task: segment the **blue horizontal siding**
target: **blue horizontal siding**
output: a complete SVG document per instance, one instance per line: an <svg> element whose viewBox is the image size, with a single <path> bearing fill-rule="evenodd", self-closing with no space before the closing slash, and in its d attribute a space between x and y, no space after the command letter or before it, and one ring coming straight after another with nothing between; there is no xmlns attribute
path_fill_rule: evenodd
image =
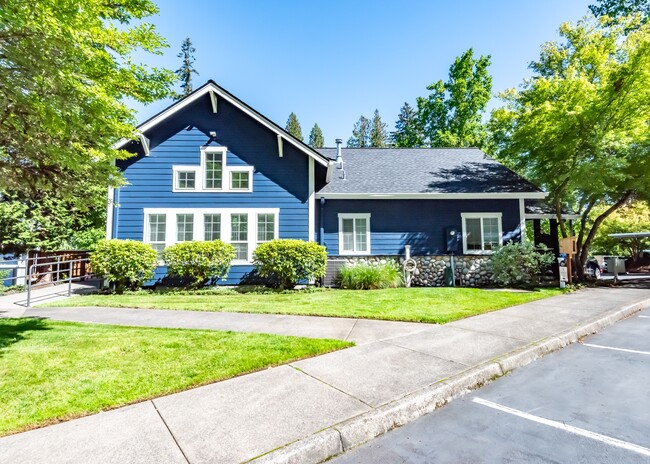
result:
<svg viewBox="0 0 650 464"><path fill-rule="evenodd" d="M115 201L119 204L114 213L113 236L122 239L143 240L144 208L177 208L181 211L192 208L279 208L279 237L308 240L308 157L288 143L284 144L283 157L278 157L277 135L224 100L219 100L218 114L213 113L208 95L175 115L146 134L150 139L150 156L144 156L138 144L131 144L130 149L138 155L118 163L128 184L116 191ZM200 166L200 149L205 146L228 146L226 161L228 166L253 166L253 192L232 193L210 192L173 192L173 166ZM252 266L233 266L225 284L235 284L245 274L251 271ZM157 272L157 279L161 278L166 270L163 266ZM213 141L209 135L212 130L218 134Z"/></svg>
<svg viewBox="0 0 650 464"><path fill-rule="evenodd" d="M413 255L430 255L447 254L446 249L445 229L451 227L462 229L461 212L502 212L502 223L504 239L519 239L519 200L327 200L323 208L324 243L329 255L339 255L338 213L370 213L371 255L403 255L405 245L410 244Z"/></svg>

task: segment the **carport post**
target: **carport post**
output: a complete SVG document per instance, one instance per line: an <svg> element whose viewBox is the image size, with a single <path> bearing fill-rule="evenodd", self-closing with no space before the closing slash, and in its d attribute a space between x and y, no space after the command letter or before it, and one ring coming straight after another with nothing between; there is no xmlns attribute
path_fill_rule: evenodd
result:
<svg viewBox="0 0 650 464"><path fill-rule="evenodd" d="M618 258L617 256L613 258L614 270L614 282L618 282L619 278L618 277Z"/></svg>

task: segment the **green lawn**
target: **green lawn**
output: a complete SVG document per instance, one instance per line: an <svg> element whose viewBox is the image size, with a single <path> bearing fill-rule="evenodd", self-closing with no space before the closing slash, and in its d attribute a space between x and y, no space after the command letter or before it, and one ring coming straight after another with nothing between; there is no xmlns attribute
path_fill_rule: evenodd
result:
<svg viewBox="0 0 650 464"><path fill-rule="evenodd" d="M294 360L350 346L348 342L272 335L199 330L142 328L60 322L26 318L16 319L0 319L0 435L35 427L170 393Z"/></svg>
<svg viewBox="0 0 650 464"><path fill-rule="evenodd" d="M138 292L119 295L109 294L99 294L75 297L51 304L48 306L94 306L237 312L330 316L436 323L444 323L466 317L560 294L560 289L544 289L532 292L493 291L470 288L396 288L370 291L318 289L288 292L257 292L241 293L234 290L222 289L192 293L186 292Z"/></svg>

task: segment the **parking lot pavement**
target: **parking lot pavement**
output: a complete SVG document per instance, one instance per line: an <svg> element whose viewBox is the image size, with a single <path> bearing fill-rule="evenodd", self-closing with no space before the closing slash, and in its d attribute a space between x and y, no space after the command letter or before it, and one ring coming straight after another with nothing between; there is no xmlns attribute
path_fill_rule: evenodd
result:
<svg viewBox="0 0 650 464"><path fill-rule="evenodd" d="M574 345L531 364L404 427L391 432L334 460L337 464L354 463L475 463L517 462L540 463L650 463L650 311L646 310Z"/></svg>

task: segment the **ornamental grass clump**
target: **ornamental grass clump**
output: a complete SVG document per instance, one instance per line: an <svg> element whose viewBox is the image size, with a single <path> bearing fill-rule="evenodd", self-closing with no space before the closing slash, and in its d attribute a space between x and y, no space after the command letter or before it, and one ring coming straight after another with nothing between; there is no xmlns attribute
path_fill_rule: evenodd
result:
<svg viewBox="0 0 650 464"><path fill-rule="evenodd" d="M515 243L511 242L503 246L497 248L490 261L490 267L493 274L493 280L500 285L527 288L534 287L539 281L539 276L547 266L553 262L553 256L544 245L539 245L537 249L531 242L527 242Z"/></svg>
<svg viewBox="0 0 650 464"><path fill-rule="evenodd" d="M153 278L158 259L157 253L150 245L139 241L111 239L100 241L95 250L90 256L90 263L92 271L98 277L108 279L118 293L122 293L126 288L135 290L145 282Z"/></svg>
<svg viewBox="0 0 650 464"><path fill-rule="evenodd" d="M327 257L326 248L313 242L291 239L276 239L271 241L260 244L254 251L253 260L259 275L270 280L268 285L273 285L283 289L292 289L299 283L319 279L325 276Z"/></svg>
<svg viewBox="0 0 650 464"><path fill-rule="evenodd" d="M339 273L339 283L340 287L345 289L366 290L392 288L403 286L403 276L399 269L395 264L391 263L376 265L371 265L363 263L359 263L351 266L346 266L341 269Z"/></svg>
<svg viewBox="0 0 650 464"><path fill-rule="evenodd" d="M224 277L228 274L232 260L236 257L236 249L231 245L218 240L213 241L191 241L178 243L166 248L163 252L162 256L167 266L167 271L170 276L178 278L189 287L197 289L209 284L214 285L219 279Z"/></svg>

